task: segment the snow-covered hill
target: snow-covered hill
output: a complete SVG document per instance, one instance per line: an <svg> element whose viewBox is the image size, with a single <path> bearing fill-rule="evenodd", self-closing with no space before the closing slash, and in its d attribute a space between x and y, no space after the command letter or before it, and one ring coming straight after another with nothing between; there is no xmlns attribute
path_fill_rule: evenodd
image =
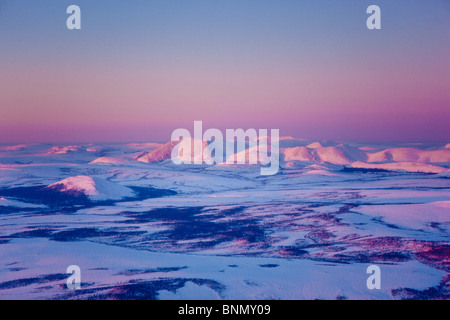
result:
<svg viewBox="0 0 450 320"><path fill-rule="evenodd" d="M104 179L82 175L76 176L67 178L49 185L46 188L60 192L75 195L84 195L93 200L115 200L133 196L134 194L131 189L113 182Z"/></svg>

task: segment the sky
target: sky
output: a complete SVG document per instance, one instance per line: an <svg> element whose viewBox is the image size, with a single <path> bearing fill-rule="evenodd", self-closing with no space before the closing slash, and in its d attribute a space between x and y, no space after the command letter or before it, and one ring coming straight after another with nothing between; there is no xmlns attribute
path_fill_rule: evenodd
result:
<svg viewBox="0 0 450 320"><path fill-rule="evenodd" d="M0 0L0 143L43 142L98 142L169 141L173 129L184 128L193 131L193 120L202 120L204 128L280 129L280 135L312 139L391 142L434 141L450 142L450 0L370 0L294 0L139 0L127 1L105 0L56 0L50 1ZM66 8L72 3L81 7L81 30L68 30ZM368 30L366 8L373 3L381 7L381 30Z"/></svg>

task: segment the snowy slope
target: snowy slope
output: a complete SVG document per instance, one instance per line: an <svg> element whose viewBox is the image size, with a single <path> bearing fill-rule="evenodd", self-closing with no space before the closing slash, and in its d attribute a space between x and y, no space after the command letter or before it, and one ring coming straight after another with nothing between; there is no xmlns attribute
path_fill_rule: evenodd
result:
<svg viewBox="0 0 450 320"><path fill-rule="evenodd" d="M99 200L120 199L133 196L133 191L129 188L125 187L113 182L99 178L87 176L74 176L62 180L49 185L46 188L58 191L59 192L76 195L84 195L93 200Z"/></svg>

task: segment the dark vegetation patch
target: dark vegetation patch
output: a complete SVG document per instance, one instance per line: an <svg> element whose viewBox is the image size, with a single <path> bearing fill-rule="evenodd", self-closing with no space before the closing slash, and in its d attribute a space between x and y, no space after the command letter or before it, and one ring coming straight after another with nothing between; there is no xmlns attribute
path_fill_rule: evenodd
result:
<svg viewBox="0 0 450 320"><path fill-rule="evenodd" d="M136 196L134 197L124 199L126 200L122 200L120 201L140 200L144 200L146 199L162 197L176 195L177 193L178 192L168 189L159 189L151 187L126 186L131 189L135 192Z"/></svg>
<svg viewBox="0 0 450 320"><path fill-rule="evenodd" d="M204 211L205 207L202 206L198 207L173 207L157 208L144 212L123 212L124 215L132 219L125 222L130 223L141 223L162 221L165 222L174 222L199 221L203 220L206 221L215 220L228 217L242 212L246 207L239 207L222 210L215 212L217 210ZM204 214L212 211L215 213L210 214Z"/></svg>
<svg viewBox="0 0 450 320"><path fill-rule="evenodd" d="M259 267L266 268L275 268L280 266L277 264L261 264L263 265L259 265Z"/></svg>
<svg viewBox="0 0 450 320"><path fill-rule="evenodd" d="M149 211L143 212L126 212L122 213L127 217L132 219L124 222L128 223L135 223L139 224L151 222L156 222L160 221L167 222L180 222L196 220L195 216L203 212L202 211L203 207L169 207L165 208L159 208L153 209ZM203 217L198 217L197 219L201 219Z"/></svg>
<svg viewBox="0 0 450 320"><path fill-rule="evenodd" d="M0 206L0 215L12 214L21 213L26 213L33 212L41 208L22 208L7 206Z"/></svg>
<svg viewBox="0 0 450 320"><path fill-rule="evenodd" d="M57 274L52 274L39 276L30 278L26 278L8 281L2 282L0 282L0 290L2 290L14 288L23 287L34 284L42 284L46 283L59 281L67 279L70 276L67 274L59 273Z"/></svg>
<svg viewBox="0 0 450 320"><path fill-rule="evenodd" d="M130 231L122 232L114 230L103 230L96 228L77 228L75 229L65 230L53 233L50 235L49 239L62 242L69 241L78 241L90 238L116 238L114 240L127 239L131 236L141 235L147 232L143 231Z"/></svg>
<svg viewBox="0 0 450 320"><path fill-rule="evenodd" d="M17 233L7 236L7 238L46 238L52 240L61 242L74 241L79 241L87 239L102 238L114 238L115 241L119 241L129 239L130 237L142 235L146 231L118 231L114 229L101 229L92 227L88 228L76 228L59 231L58 229L43 227L38 228Z"/></svg>
<svg viewBox="0 0 450 320"><path fill-rule="evenodd" d="M432 244L431 247L416 253L416 258L421 261L436 268L450 272L450 245L446 244Z"/></svg>
<svg viewBox="0 0 450 320"><path fill-rule="evenodd" d="M158 300L159 291L166 290L174 293L185 286L187 282L191 282L199 286L207 286L221 295L225 289L225 286L220 283L213 280L194 278L172 278L168 279L159 279L151 281L133 280L125 284L116 286L109 286L87 289L80 288L82 289L70 292L61 299L80 298L90 300Z"/></svg>
<svg viewBox="0 0 450 320"><path fill-rule="evenodd" d="M206 239L209 241L202 241L192 244L197 248L208 248L213 247L220 243L238 240L242 240L248 243L264 242L267 239L265 233L258 220L253 218L244 217L236 219L222 219L241 212L246 208L240 207L212 213L203 211L203 207L168 207L164 208L158 208L141 213L131 212L122 213L129 218L125 223L139 223L137 224L156 222L160 223L170 229L148 235L144 240L147 241L158 241L163 240L169 242L171 246L178 246L177 241L200 239L198 240Z"/></svg>
<svg viewBox="0 0 450 320"><path fill-rule="evenodd" d="M107 171L102 169L94 168L84 168L72 167L69 167L65 168L60 168L59 170L63 173L69 176L76 176L81 175L92 176L105 174Z"/></svg>
<svg viewBox="0 0 450 320"><path fill-rule="evenodd" d="M56 189L45 188L45 186L39 186L35 187L18 187L12 188L0 189L0 196L11 197L15 198L29 202L40 204L45 204L51 206L63 206L82 205L86 206L91 204L91 200L83 194L80 194L61 192Z"/></svg>
<svg viewBox="0 0 450 320"><path fill-rule="evenodd" d="M92 239L106 240L118 245L126 243L133 239L142 244L150 242L158 247L158 242L164 246L169 245L175 248L181 246L185 249L211 248L221 243L238 240L250 244L263 242L266 238L264 230L260 227L258 219L238 216L238 219L227 219L231 216L235 216L242 212L246 207L237 207L224 210L215 210L204 211L202 207L190 207L185 208L171 207L167 208L159 208L140 213L132 212L121 213L129 219L116 223L120 226L126 224L126 228L121 227L109 228L88 227L70 228L63 226L44 226L30 227L0 239L5 242L12 238L45 238L56 241L77 241ZM136 225L155 222L169 228L152 234L142 230L134 230ZM65 209L49 210L56 214L66 213ZM198 240L183 244L178 242L184 240Z"/></svg>
<svg viewBox="0 0 450 320"><path fill-rule="evenodd" d="M329 242L330 239L336 238L336 236L330 232L324 229L320 229L318 228L308 233L305 237L306 238L310 239L316 243L320 243Z"/></svg>
<svg viewBox="0 0 450 320"><path fill-rule="evenodd" d="M441 232L446 233L447 231L443 226L442 228L442 224L438 222L431 222L427 225L429 225L429 227L437 230Z"/></svg>
<svg viewBox="0 0 450 320"><path fill-rule="evenodd" d="M50 238L51 236L57 229L44 227L38 227L38 228L30 230L19 232L8 236L8 238Z"/></svg>
<svg viewBox="0 0 450 320"><path fill-rule="evenodd" d="M356 252L353 254L339 254L333 255L333 259L335 259L340 262L361 263L384 262L403 262L408 261L412 258L409 254L401 252L368 253L364 252Z"/></svg>
<svg viewBox="0 0 450 320"><path fill-rule="evenodd" d="M18 272L24 270L26 270L26 268L20 267L16 267L14 268L8 268L8 271L13 272Z"/></svg>
<svg viewBox="0 0 450 320"><path fill-rule="evenodd" d="M293 247L285 247L280 251L280 255L282 256L293 257L301 257L309 254L310 253L306 250L297 247Z"/></svg>
<svg viewBox="0 0 450 320"><path fill-rule="evenodd" d="M383 225L389 228L394 229L401 229L400 227L394 224L391 224L384 221L382 217L374 217L370 219L375 222Z"/></svg>
<svg viewBox="0 0 450 320"><path fill-rule="evenodd" d="M130 276L143 274L158 273L160 272L163 273L173 272L181 270L188 268L187 266L184 266L180 267L158 267L154 268L138 269L131 269L121 272L120 272L116 275L123 275Z"/></svg>
<svg viewBox="0 0 450 320"><path fill-rule="evenodd" d="M405 239L398 237L376 237L378 238L362 239L358 240L354 243L364 248L369 252L373 252L373 254L384 255L381 257L389 258L389 254L400 258L403 256L404 258L415 259L434 268L450 272L450 246L448 242L439 242Z"/></svg>
<svg viewBox="0 0 450 320"><path fill-rule="evenodd" d="M405 288L393 289L391 292L394 298L405 300L450 300L450 275L446 275L441 281L439 285L422 290L420 290L409 288Z"/></svg>
<svg viewBox="0 0 450 320"><path fill-rule="evenodd" d="M341 172L348 173L387 173L391 172L391 171L383 169L369 168L358 168L348 167L344 167L341 171Z"/></svg>
<svg viewBox="0 0 450 320"><path fill-rule="evenodd" d="M251 280L244 280L243 282L247 285L253 287L258 287L261 285L256 282Z"/></svg>
<svg viewBox="0 0 450 320"><path fill-rule="evenodd" d="M89 207L96 205L111 205L118 202L133 201L145 200L145 199L169 196L177 194L175 191L166 189L159 189L151 187L142 187L130 186L129 188L133 190L136 196L128 197L118 200L110 200L94 201L81 192L75 191L69 192L65 191L61 191L62 185L60 187L56 186L52 188L48 188L44 186L24 187L4 188L0 190L0 196L15 198L25 202L29 202L37 204L43 204L52 207L70 207L74 206ZM20 211L24 211L21 207ZM4 212L8 212L7 208Z"/></svg>

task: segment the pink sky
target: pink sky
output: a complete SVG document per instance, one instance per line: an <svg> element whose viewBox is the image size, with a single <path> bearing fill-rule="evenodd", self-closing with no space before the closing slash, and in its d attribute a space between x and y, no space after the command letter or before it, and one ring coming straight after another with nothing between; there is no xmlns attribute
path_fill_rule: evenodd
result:
<svg viewBox="0 0 450 320"><path fill-rule="evenodd" d="M129 31L107 33L104 26L75 34L63 29L47 36L46 30L19 30L13 39L0 31L0 37L11 42L2 54L0 80L0 142L76 142L169 140L171 131L179 127L192 128L193 120L202 120L207 127L228 128L279 128L282 135L319 139L402 141L450 140L450 90L449 35L440 29L450 24L444 20L431 26L423 21L417 26L410 26L404 21L399 25L387 16L384 29L377 34L351 24L351 19L335 31L314 29L314 35L294 30L289 37L284 34L293 25L284 25L279 15L263 33L256 28L241 32L225 25L215 26L218 35L205 33L206 20L192 33L183 29L166 31L166 37L154 35L148 43L144 39L154 31L136 33L148 20L132 23ZM307 26L322 26L316 21L303 22ZM431 16L440 10L436 9L425 13ZM7 19L0 28L13 23ZM37 37L30 40L31 32ZM255 19L261 26L264 21ZM405 18L414 12L406 12Z"/></svg>

